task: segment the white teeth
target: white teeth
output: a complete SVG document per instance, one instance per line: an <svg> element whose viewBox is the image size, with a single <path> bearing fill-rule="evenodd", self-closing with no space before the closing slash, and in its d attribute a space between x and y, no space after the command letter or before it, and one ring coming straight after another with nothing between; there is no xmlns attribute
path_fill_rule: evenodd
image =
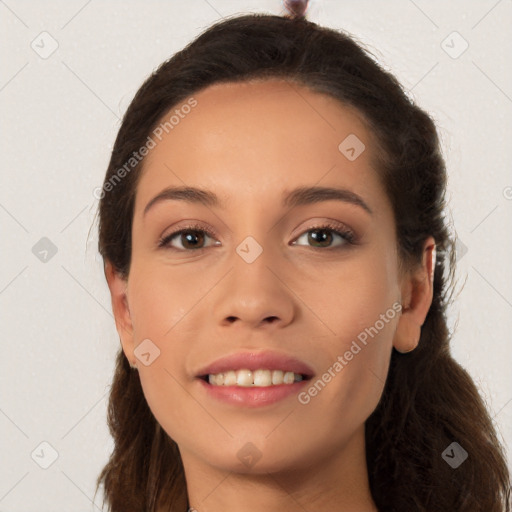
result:
<svg viewBox="0 0 512 512"><path fill-rule="evenodd" d="M213 385L222 386L233 386L250 387L255 386L262 387L266 387L274 385L289 384L303 380L302 375L291 372L284 372L280 370L272 370L260 369L253 371L246 369L241 369L237 371L232 370L224 373L212 374L208 374L208 382Z"/></svg>
<svg viewBox="0 0 512 512"><path fill-rule="evenodd" d="M224 385L236 385L237 383L237 376L235 372L236 371L228 371L228 372L224 374L224 382L223 380Z"/></svg>
<svg viewBox="0 0 512 512"><path fill-rule="evenodd" d="M272 384L280 384L284 382L284 378L283 380L284 375L283 371L279 370L274 370L272 373Z"/></svg>
<svg viewBox="0 0 512 512"><path fill-rule="evenodd" d="M253 374L254 386L268 386L272 385L272 379L271 372L267 370L256 370Z"/></svg>
<svg viewBox="0 0 512 512"><path fill-rule="evenodd" d="M237 385L240 386L245 386L243 387L251 386L253 383L253 379L252 372L249 370L240 370L236 373L237 379ZM224 382L219 382L219 379L216 381L220 384Z"/></svg>

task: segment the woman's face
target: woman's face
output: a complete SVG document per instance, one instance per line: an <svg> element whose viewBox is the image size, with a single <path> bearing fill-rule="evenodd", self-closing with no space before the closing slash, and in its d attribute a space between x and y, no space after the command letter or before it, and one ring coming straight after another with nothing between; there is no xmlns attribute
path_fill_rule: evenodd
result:
<svg viewBox="0 0 512 512"><path fill-rule="evenodd" d="M371 163L376 150L372 137L355 112L327 96L276 79L266 82L214 85L194 95L195 107L179 110L179 114L150 151L137 189L133 221L131 267L126 286L126 321L120 332L126 356L137 363L144 394L157 421L179 447L185 464L204 464L228 471L264 473L289 468L304 468L342 451L364 432L364 423L378 403L385 382L403 291L398 269L393 211ZM200 379L202 369L226 355L270 352L299 359L313 376L307 381L270 387L246 386L223 388L228 399L220 399L221 389ZM169 187L195 187L216 196L217 202L202 203L187 193L151 201ZM296 188L327 187L347 192L313 192L293 195ZM273 362L285 372L293 367L287 363ZM254 363L264 370L272 366L272 361ZM231 363L233 372L248 366L244 363ZM185 227L193 231L168 237ZM263 380L274 374L260 373Z"/></svg>

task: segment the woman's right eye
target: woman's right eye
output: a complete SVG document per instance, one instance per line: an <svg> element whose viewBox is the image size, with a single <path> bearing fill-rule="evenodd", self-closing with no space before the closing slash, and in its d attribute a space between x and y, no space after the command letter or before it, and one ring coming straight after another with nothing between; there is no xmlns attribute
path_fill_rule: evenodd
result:
<svg viewBox="0 0 512 512"><path fill-rule="evenodd" d="M214 238L216 235L212 232L203 228L195 227L186 227L165 236L158 242L158 246L168 248L174 250L198 250L206 248L205 246L201 246L204 242L205 238ZM171 244L175 238L181 245L181 247L177 247Z"/></svg>

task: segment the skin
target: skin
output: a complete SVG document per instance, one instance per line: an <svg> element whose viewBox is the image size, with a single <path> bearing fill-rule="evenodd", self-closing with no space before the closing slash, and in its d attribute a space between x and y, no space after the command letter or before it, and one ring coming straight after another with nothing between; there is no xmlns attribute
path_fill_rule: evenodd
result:
<svg viewBox="0 0 512 512"><path fill-rule="evenodd" d="M124 281L107 261L105 268L117 327L126 357L137 366L146 400L160 425L179 446L185 470L189 502L198 512L323 510L359 512L377 511L370 494L365 456L364 424L381 397L393 346L404 353L415 348L432 299L432 237L425 242L421 265L399 274L394 214L372 164L376 149L371 134L355 111L326 96L276 79L239 84L216 84L193 95L198 104L148 155L136 195L133 224L132 259L129 277ZM308 362L319 379L365 328L370 327L397 302L404 306L308 404L300 404L295 395L268 406L252 409L223 404L208 397L194 376L200 368L222 356L240 351L273 349ZM282 194L295 187L309 185L343 187L361 196L373 212L372 216L358 205L332 200L291 208L281 206ZM170 185L201 187L215 192L225 204L220 208L174 200L159 201L143 216L145 205L163 189ZM218 237L198 239L202 250L189 249L183 236L173 239L174 249L157 247L158 239L195 221L214 229ZM308 238L311 229L330 219L346 225L357 234L356 246L332 232L331 250ZM367 148L352 162L337 147L350 134L356 134ZM138 360L133 350L146 338L160 349L160 355L147 367ZM249 235L264 249L255 262L247 263L235 249ZM261 457L251 467L244 465L236 454L250 442Z"/></svg>

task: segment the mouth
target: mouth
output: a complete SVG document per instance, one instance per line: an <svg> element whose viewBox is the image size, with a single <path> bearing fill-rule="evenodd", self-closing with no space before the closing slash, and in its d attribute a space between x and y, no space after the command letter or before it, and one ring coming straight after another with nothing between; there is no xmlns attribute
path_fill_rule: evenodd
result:
<svg viewBox="0 0 512 512"><path fill-rule="evenodd" d="M246 351L231 354L223 357L199 369L196 373L196 378L203 381L210 390L214 388L220 391L227 388L236 389L241 392L242 388L275 388L276 391L280 389L294 389L301 386L315 374L311 366L293 355L280 352L267 350L268 351Z"/></svg>
<svg viewBox="0 0 512 512"><path fill-rule="evenodd" d="M204 374L197 377L210 385L226 387L230 386L241 387L270 387L282 385L291 385L297 382L306 381L311 379L312 375L301 373L296 373L291 371L262 369L252 370L242 368L237 370L233 370L212 374Z"/></svg>
<svg viewBox="0 0 512 512"><path fill-rule="evenodd" d="M259 408L273 405L297 395L304 386L308 385L307 381L311 379L312 375L288 371L263 369L257 370L250 370L246 368L238 370L230 370L213 374L201 374L196 380L209 398L228 406L246 409Z"/></svg>

